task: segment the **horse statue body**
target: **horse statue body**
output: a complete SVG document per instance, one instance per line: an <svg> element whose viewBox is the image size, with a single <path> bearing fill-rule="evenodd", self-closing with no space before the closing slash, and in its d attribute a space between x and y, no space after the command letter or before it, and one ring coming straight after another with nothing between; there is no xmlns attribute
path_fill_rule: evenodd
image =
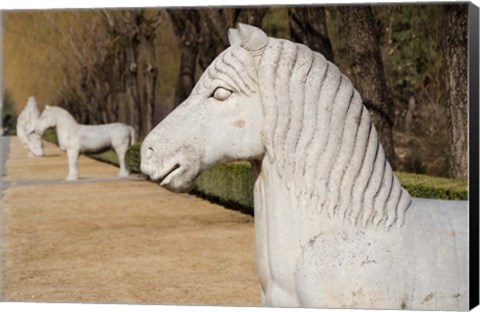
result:
<svg viewBox="0 0 480 312"><path fill-rule="evenodd" d="M229 30L230 46L215 59L199 80L189 97L148 134L141 146L141 171L165 188L178 192L188 191L194 180L201 172L219 164L236 160L250 160L253 168L256 265L263 305L286 307L465 310L469 303L468 214L466 202L413 198L401 187L386 158L375 128L358 92L336 66L306 46L285 40L267 37L262 30L252 26L240 24L237 29Z"/></svg>
<svg viewBox="0 0 480 312"><path fill-rule="evenodd" d="M37 104L35 97L29 97L26 105L19 115L17 119L17 123L16 128L17 132L17 136L22 145L28 150L28 157L37 156L39 157L44 155L42 137L39 135L33 132L40 114L38 109Z"/></svg>
<svg viewBox="0 0 480 312"><path fill-rule="evenodd" d="M71 114L62 108L47 105L40 116L35 129L35 132L41 135L47 128L56 127L58 142L61 149L67 152L69 167L68 175L66 180L78 180L77 160L79 153L98 153L113 148L117 154L120 166L119 177L127 177L129 173L125 165L125 155L128 147L135 142L135 132L133 128L123 123L114 123L99 125L84 125L77 123Z"/></svg>

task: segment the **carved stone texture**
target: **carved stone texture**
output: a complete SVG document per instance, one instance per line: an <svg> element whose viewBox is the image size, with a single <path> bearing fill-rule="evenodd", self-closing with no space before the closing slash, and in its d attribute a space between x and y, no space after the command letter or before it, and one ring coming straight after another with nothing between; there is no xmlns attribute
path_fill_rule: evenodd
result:
<svg viewBox="0 0 480 312"><path fill-rule="evenodd" d="M57 107L52 107L47 105L37 121L34 131L41 136L47 128L56 127L58 143L61 149L67 153L69 166L68 175L66 180L77 180L78 176L77 161L79 153L97 153L108 149L113 148L117 154L120 166L119 177L127 177L129 173L125 165L125 155L129 146L135 143L136 137L135 131L132 127L122 123L112 123L100 125L86 125L78 124L71 114L63 108Z"/></svg>
<svg viewBox="0 0 480 312"><path fill-rule="evenodd" d="M188 191L194 179L203 171L215 165L235 160L249 160L253 163L256 260L263 304L268 306L334 308L417 309L459 310L468 308L468 224L467 203L414 199L401 187L388 162L374 126L360 96L346 76L323 56L305 46L285 40L270 38L259 28L241 24L229 32L230 46L214 60L197 83L190 96L146 137L141 146L141 171L162 186L176 192Z"/></svg>
<svg viewBox="0 0 480 312"><path fill-rule="evenodd" d="M17 132L17 136L22 144L28 151L28 157L37 156L44 156L42 137L34 132L35 126L40 114L38 109L37 104L35 97L31 96L28 99L28 100L26 105L19 115L17 119L17 123L16 128Z"/></svg>

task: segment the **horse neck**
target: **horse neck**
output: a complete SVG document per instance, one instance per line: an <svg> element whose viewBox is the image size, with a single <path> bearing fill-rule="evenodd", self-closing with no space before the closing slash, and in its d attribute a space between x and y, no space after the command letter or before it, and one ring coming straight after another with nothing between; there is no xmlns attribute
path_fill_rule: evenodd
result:
<svg viewBox="0 0 480 312"><path fill-rule="evenodd" d="M255 219L265 220L261 222L268 224L269 229L273 231L272 234L278 232L287 232L290 234L283 240L289 240L292 246L303 246L309 242L309 240L323 232L338 233L346 229L369 230L377 231L390 229L383 226L375 226L371 224L364 226L360 224L352 224L349 219L340 217L339 215L330 215L326 207L320 199L328 195L326 190L322 193L315 194L312 196L298 195L293 184L285 182L285 175L280 175L276 163L270 161L268 157L264 157L262 163L253 163L254 185L254 203ZM406 192L405 201L399 201L399 208L404 214L410 203L410 198ZM397 224L399 226L403 225L403 221ZM258 229L259 233L265 229Z"/></svg>
<svg viewBox="0 0 480 312"><path fill-rule="evenodd" d="M66 111L62 110L59 110L57 114L54 116L57 129L57 131L61 131L61 132L65 131L68 132L72 131L76 131L79 125L73 117L73 116Z"/></svg>
<svg viewBox="0 0 480 312"><path fill-rule="evenodd" d="M298 248L307 244L309 240L320 232L332 227L336 228L343 227L343 224L335 218L328 218L323 214L319 213L317 209L310 209L308 199L304 197L297 197L293 188L288 189L284 179L279 175L275 163L270 163L266 156L261 163L253 163L253 173L255 182L254 187L254 205L256 232L256 237L265 237L265 241L278 238L272 238L283 233L289 233L280 239L290 248ZM265 227L268 228L267 238L265 236Z"/></svg>

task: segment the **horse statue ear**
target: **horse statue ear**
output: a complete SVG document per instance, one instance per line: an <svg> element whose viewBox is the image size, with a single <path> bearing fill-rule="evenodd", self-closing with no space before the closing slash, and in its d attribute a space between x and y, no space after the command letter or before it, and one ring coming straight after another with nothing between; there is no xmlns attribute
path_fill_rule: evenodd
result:
<svg viewBox="0 0 480 312"><path fill-rule="evenodd" d="M241 39L239 33L237 29L232 29L232 28L228 30L228 39L231 47L232 46L241 45Z"/></svg>
<svg viewBox="0 0 480 312"><path fill-rule="evenodd" d="M262 49L266 46L268 42L268 38L266 34L259 28L250 25L239 23L237 28L239 36L241 40L241 46L248 50L253 51L257 51Z"/></svg>

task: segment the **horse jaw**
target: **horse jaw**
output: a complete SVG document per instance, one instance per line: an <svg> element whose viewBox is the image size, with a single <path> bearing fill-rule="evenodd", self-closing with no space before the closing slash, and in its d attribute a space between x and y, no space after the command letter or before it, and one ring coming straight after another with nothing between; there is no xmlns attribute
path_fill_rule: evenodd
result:
<svg viewBox="0 0 480 312"><path fill-rule="evenodd" d="M197 163L193 160L187 160L184 154L180 154L167 163L163 163L163 166L159 167L151 177L156 182L161 186L173 192L182 193L190 191L193 185L193 182L200 172L199 166L193 164Z"/></svg>

